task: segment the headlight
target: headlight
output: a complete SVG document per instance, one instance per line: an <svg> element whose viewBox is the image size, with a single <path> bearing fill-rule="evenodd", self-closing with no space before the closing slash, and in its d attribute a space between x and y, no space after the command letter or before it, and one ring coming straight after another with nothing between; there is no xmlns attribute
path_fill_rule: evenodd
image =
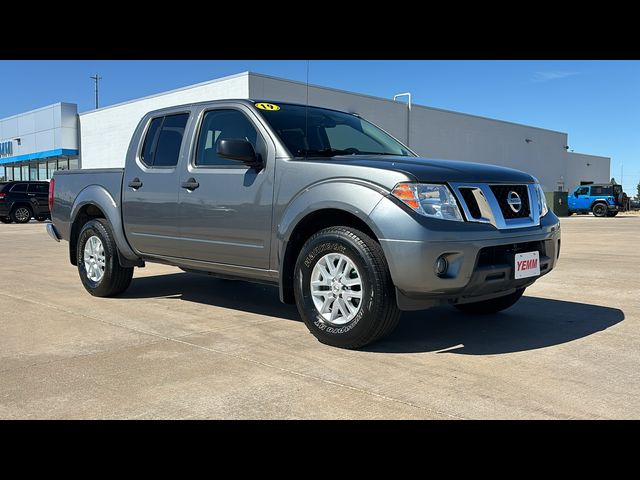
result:
<svg viewBox="0 0 640 480"><path fill-rule="evenodd" d="M446 185L436 184L425 184L404 182L396 185L392 192L393 195L419 214L432 218L456 221L463 221L457 202L454 196Z"/></svg>
<svg viewBox="0 0 640 480"><path fill-rule="evenodd" d="M548 209L544 192L540 184L538 183L535 184L538 198L538 205L541 217L547 214L549 210Z"/></svg>

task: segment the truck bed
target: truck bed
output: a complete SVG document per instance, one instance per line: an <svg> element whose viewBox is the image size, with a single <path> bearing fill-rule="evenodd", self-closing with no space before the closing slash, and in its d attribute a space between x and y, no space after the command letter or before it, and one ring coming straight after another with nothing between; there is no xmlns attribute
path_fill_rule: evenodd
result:
<svg viewBox="0 0 640 480"><path fill-rule="evenodd" d="M71 210L78 196L92 187L99 188L107 192L111 199L115 208L120 210L122 181L124 172L124 168L108 168L104 169L83 169L56 171L53 178L55 182L54 197L55 197L54 208L51 214L57 229L63 239L69 240L71 224L70 219L72 214ZM89 195L90 199L94 199L93 195Z"/></svg>

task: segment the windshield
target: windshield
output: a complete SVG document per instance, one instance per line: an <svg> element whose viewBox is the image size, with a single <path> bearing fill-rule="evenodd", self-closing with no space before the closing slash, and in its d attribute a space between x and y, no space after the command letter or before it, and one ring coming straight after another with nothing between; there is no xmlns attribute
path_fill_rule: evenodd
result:
<svg viewBox="0 0 640 480"><path fill-rule="evenodd" d="M349 155L383 155L414 156L408 149L376 126L357 116L341 112L314 107L306 107L301 105L277 104L278 109L258 109L262 115L275 131L294 157Z"/></svg>

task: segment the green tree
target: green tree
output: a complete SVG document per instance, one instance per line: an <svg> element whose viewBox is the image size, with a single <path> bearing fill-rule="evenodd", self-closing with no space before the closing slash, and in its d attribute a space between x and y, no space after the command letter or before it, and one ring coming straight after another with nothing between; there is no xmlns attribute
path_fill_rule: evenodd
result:
<svg viewBox="0 0 640 480"><path fill-rule="evenodd" d="M617 183L614 177L612 177L610 181L610 182L612 185L616 185Z"/></svg>
<svg viewBox="0 0 640 480"><path fill-rule="evenodd" d="M640 201L640 180L637 185L637 194L635 199L637 200L635 201Z"/></svg>

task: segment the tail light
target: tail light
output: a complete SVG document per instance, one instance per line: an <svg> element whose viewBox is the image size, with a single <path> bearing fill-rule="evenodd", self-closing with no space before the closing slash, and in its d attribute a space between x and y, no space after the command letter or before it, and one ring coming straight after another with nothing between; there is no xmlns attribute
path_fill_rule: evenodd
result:
<svg viewBox="0 0 640 480"><path fill-rule="evenodd" d="M48 197L48 201L49 211L52 212L53 208L54 198L55 180L51 178L49 185Z"/></svg>
<svg viewBox="0 0 640 480"><path fill-rule="evenodd" d="M0 193L0 200L3 200L5 198L6 194L7 193Z"/></svg>

